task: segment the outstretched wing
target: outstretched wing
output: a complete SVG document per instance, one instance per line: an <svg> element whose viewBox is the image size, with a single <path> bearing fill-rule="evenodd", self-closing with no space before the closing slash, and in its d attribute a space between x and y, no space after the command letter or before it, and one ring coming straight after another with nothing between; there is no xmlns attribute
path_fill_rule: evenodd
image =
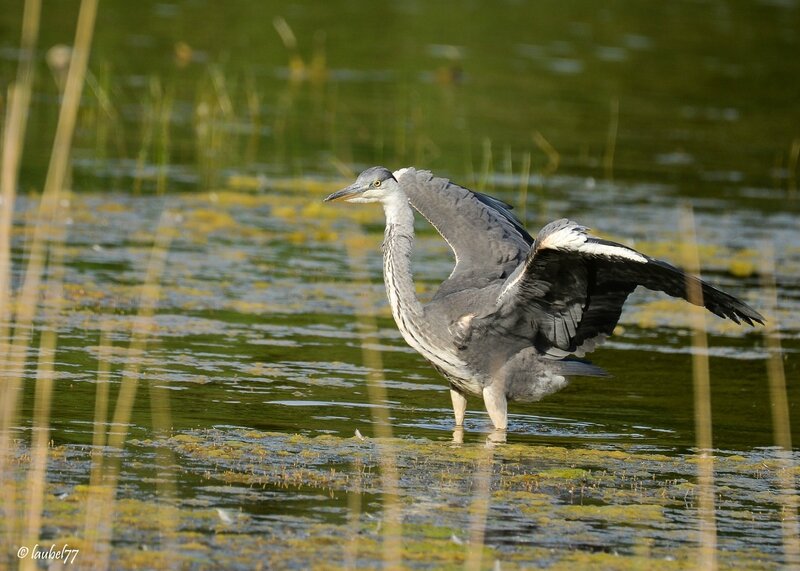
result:
<svg viewBox="0 0 800 571"><path fill-rule="evenodd" d="M623 245L589 236L586 228L566 219L549 223L541 230L526 260L507 280L498 298L496 312L471 322L471 334L480 329L494 329L530 340L539 351L555 357L591 350L597 337L611 334L619 318L626 298L638 285L688 300L690 285L700 288L704 307L718 316L751 325L763 322L763 317L745 303L666 262L649 257Z"/></svg>
<svg viewBox="0 0 800 571"><path fill-rule="evenodd" d="M413 208L426 218L443 237L454 252L456 264L450 276L441 286L435 297L472 287L482 287L496 280L507 278L526 257L534 240L510 211L510 206L492 197L466 189L443 178L433 176L429 171L419 171L413 168L397 170L394 175L406 193Z"/></svg>

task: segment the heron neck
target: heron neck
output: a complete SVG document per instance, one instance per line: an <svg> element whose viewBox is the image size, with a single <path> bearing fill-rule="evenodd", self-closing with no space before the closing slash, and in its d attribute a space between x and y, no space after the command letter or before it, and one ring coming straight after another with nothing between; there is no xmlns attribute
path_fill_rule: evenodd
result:
<svg viewBox="0 0 800 571"><path fill-rule="evenodd" d="M414 240L414 217L412 209L405 196L399 196L383 203L386 217L386 222L385 238L382 246L384 262L384 279L393 315L402 332L405 321L422 315L423 309L416 295L410 259Z"/></svg>

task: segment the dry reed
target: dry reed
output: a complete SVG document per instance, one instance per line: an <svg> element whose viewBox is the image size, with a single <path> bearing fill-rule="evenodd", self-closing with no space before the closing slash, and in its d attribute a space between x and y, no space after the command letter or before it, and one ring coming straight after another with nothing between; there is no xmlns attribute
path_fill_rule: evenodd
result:
<svg viewBox="0 0 800 571"><path fill-rule="evenodd" d="M96 460L100 467L97 485L91 487L86 505L96 510L97 516L87 516L86 527L91 541L85 558L93 569L107 569L109 565L111 543L116 491L121 469L121 457L127 437L140 380L141 369L150 334L154 326L154 317L161 290L160 279L163 274L177 216L166 210L162 215L158 225L141 290L138 313L132 324L131 340L126 351L124 368L107 441L110 457ZM154 428L163 433L169 426L169 407L166 403L162 405L154 405ZM157 468L161 471L159 480L170 481L172 461L169 456L165 457L162 453L157 459ZM165 537L171 537L176 523L166 516L169 512L163 511L160 523ZM159 482L159 493L168 500L175 496L173 484ZM101 342L99 357L109 354L110 348ZM102 364L98 373L98 382L102 382L102 378L107 372ZM168 394L158 394L159 399L168 399ZM88 527L94 523L98 524L93 530ZM95 431L100 430L96 425Z"/></svg>
<svg viewBox="0 0 800 571"><path fill-rule="evenodd" d="M4 511L6 515L6 536L14 540L19 532L12 527L20 520L14 516L16 509L16 480L8 474L8 461L12 454L12 434L16 425L19 397L33 329L33 321L39 306L41 281L50 247L51 265L55 266L54 277L60 275L59 224L57 215L62 193L68 179L71 147L88 61L97 7L97 0L83 0L80 8L75 39L42 196L28 252L28 262L22 287L13 305L14 336L3 363L4 393L0 439L0 476L4 484ZM42 334L36 392L35 428L31 473L28 479L28 505L24 540L30 542L38 538L46 467L50 401L51 397L55 343L54 328L49 326ZM22 145L24 133L24 121L30 96L30 82L14 94L14 129L4 143ZM26 57L32 57L40 9L38 3L26 5L23 40ZM18 169L22 148L6 151L4 146L4 162L6 152L13 154L7 164ZM0 280L6 284L5 296L10 299L9 283L10 269L7 264L1 270L6 272ZM60 300L60 282L50 284L48 293ZM3 216L13 217L13 200L4 205L9 209ZM48 306L47 317L52 317L61 305ZM16 173L10 173L4 184L16 184ZM4 243L6 260L10 259L10 242ZM34 561L27 559L20 562L23 568L32 566ZM14 193L14 187L4 187L3 192ZM2 233L11 231L9 226ZM12 316L10 310L5 317Z"/></svg>
<svg viewBox="0 0 800 571"><path fill-rule="evenodd" d="M798 526L798 500L795 482L795 466L792 450L792 441L789 403L778 319L778 300L775 276L776 270L774 248L772 244L765 244L762 248L760 273L762 281L762 288L766 298L767 313L770 317L765 324L764 334L767 351L767 373L772 414L773 431L778 467L776 471L779 490L778 497L782 512L781 524L785 563L787 567L800 567L800 530Z"/></svg>
<svg viewBox="0 0 800 571"><path fill-rule="evenodd" d="M710 380L706 326L706 312L703 306L703 294L698 282L687 279L687 298L693 305L689 307L692 331L694 406L698 476L698 508L699 526L698 535L699 549L697 563L698 568L712 571L717 568L717 536L714 495L714 467L712 433L712 422ZM682 238L681 247L684 266L690 274L699 275L700 267L693 210L689 206L681 210L680 223Z"/></svg>
<svg viewBox="0 0 800 571"><path fill-rule="evenodd" d="M20 381L15 372L11 373L8 367L10 326L13 316L11 285L11 236L18 178L29 110L34 72L34 56L38 35L41 7L40 0L26 0L23 14L20 59L16 81L9 88L9 100L3 133L2 166L0 170L0 252L0 372L2 376L0 411L0 490L3 500L3 525L0 531L8 545L13 545L16 533L14 528L15 512L16 482L9 472L13 453L13 436Z"/></svg>
<svg viewBox="0 0 800 571"><path fill-rule="evenodd" d="M482 568L485 540L485 534L491 502L491 486L494 461L494 445L488 440L484 450L476 462L476 470L473 478L474 486L473 497L470 509L469 541L465 566L466 571L477 571Z"/></svg>
<svg viewBox="0 0 800 571"><path fill-rule="evenodd" d="M605 150L603 158L603 163L605 178L612 182L614 174L613 168L617 142L619 123L619 97L612 97L610 104L610 117Z"/></svg>
<svg viewBox="0 0 800 571"><path fill-rule="evenodd" d="M402 517L399 499L399 478L395 452L391 444L392 432L389 411L387 407L388 397L384 383L382 356L376 348L379 343L375 313L375 299L367 292L357 298L359 302L356 311L364 363L367 369L367 382L368 398L372 404L370 408L376 437L380 440L377 444L381 472L383 495L383 517L382 522L384 567L388 569L400 568L402 560ZM365 271L366 243L362 235L359 233L347 242L348 259L356 279L365 283L369 282Z"/></svg>

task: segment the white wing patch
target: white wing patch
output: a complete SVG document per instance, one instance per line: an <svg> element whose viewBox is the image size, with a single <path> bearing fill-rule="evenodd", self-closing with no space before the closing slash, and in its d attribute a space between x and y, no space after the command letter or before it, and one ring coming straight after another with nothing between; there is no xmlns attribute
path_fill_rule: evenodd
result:
<svg viewBox="0 0 800 571"><path fill-rule="evenodd" d="M542 229L537 237L532 254L534 258L538 250L552 250L566 252L576 252L588 256L630 261L643 264L648 263L647 257L627 247L609 242L595 241L588 236L586 227L562 218L547 225ZM498 296L497 305L502 304L509 293L514 291L520 281L526 278L525 266L531 262L530 256L525 264L520 266L509 278Z"/></svg>
<svg viewBox="0 0 800 571"><path fill-rule="evenodd" d="M607 244L592 242L587 242L579 247L579 251L592 255L596 255L613 258L614 257L622 258L641 263L647 263L647 258L635 251L624 247Z"/></svg>
<svg viewBox="0 0 800 571"><path fill-rule="evenodd" d="M586 242L587 238L583 227L572 225L568 225L546 235L542 241L538 245L538 249L573 250L579 250L580 246Z"/></svg>
<svg viewBox="0 0 800 571"><path fill-rule="evenodd" d="M574 251L589 255L611 258L621 258L640 263L647 263L647 258L635 251L625 247L606 243L590 242L583 227L575 225L567 225L545 236L536 249L549 249L565 251Z"/></svg>

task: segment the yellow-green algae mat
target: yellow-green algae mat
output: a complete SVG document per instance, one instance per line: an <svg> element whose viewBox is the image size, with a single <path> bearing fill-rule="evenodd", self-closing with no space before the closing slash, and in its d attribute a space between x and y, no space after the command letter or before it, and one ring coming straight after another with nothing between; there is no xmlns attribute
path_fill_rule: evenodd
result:
<svg viewBox="0 0 800 571"><path fill-rule="evenodd" d="M479 555L482 569L544 568L549 569L695 569L701 550L696 461L693 455L665 455L648 452L506 444L491 448L479 443L461 445L423 440L315 437L226 428L184 432L162 440L132 442L136 448L168 450L182 457L178 481L180 499L131 499L121 488L113 524L112 569L305 569L378 568L386 565L390 530L399 533L399 567L414 569L462 569L470 556ZM786 476L795 481L798 471L767 449L743 453L719 453L714 457L716 552L719 568L773 569L784 566L782 527ZM67 494L55 489L46 504L45 526L52 541L81 546L80 528L89 488L77 485ZM386 490L397 490L388 500L401 520L396 528L385 520ZM172 531L165 535L163 517L171 520ZM392 483L383 475L397 474Z"/></svg>

